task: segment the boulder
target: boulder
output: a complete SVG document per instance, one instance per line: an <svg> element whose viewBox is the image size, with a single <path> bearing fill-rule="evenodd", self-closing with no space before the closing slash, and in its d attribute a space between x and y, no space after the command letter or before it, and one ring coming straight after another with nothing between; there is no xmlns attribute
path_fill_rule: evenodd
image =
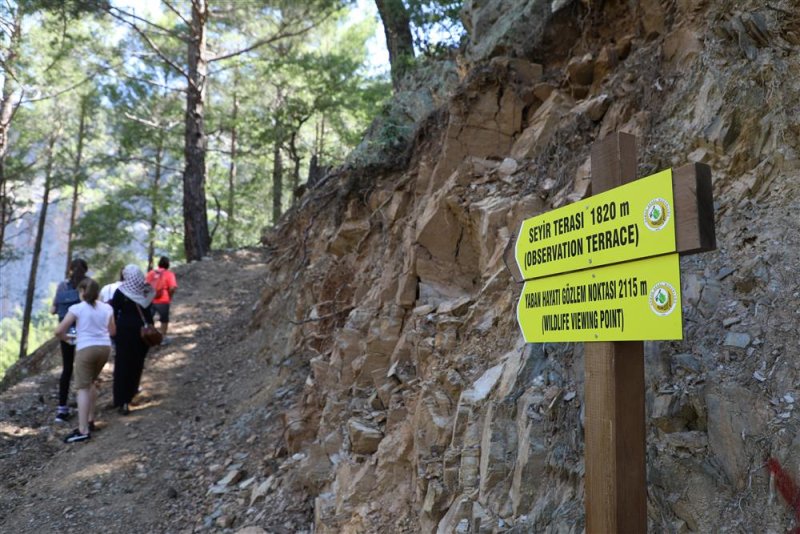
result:
<svg viewBox="0 0 800 534"><path fill-rule="evenodd" d="M521 130L524 110L528 104L526 95L531 93L531 86L520 90L513 90L514 81L525 74L518 66L519 61L495 62L481 69L476 69L453 99L449 107L449 120L444 134L441 155L427 182L426 195L434 195L466 157L500 159L506 156L516 134ZM505 84L513 84L511 89Z"/></svg>
<svg viewBox="0 0 800 534"><path fill-rule="evenodd" d="M582 101L573 108L572 113L579 116L584 115L594 122L598 122L603 118L611 103L611 97L606 94L600 94L598 96Z"/></svg>
<svg viewBox="0 0 800 534"><path fill-rule="evenodd" d="M664 41L664 55L666 60L674 64L677 69L689 63L703 50L703 44L698 35L693 31L686 27L680 27L669 34Z"/></svg>
<svg viewBox="0 0 800 534"><path fill-rule="evenodd" d="M762 405L750 390L738 386L720 384L710 389L706 396L708 424L708 438L710 450L719 462L730 483L740 490L746 486L746 476L751 466L750 454L747 449L748 437L763 433L767 416Z"/></svg>
<svg viewBox="0 0 800 534"><path fill-rule="evenodd" d="M510 489L511 504L514 515L521 515L527 513L531 508L534 502L535 496L543 480L548 452L544 426L541 422L528 418L525 408L531 404L527 394L520 398L519 407L520 414L517 419L524 425L519 433L516 457L513 466L513 476Z"/></svg>
<svg viewBox="0 0 800 534"><path fill-rule="evenodd" d="M571 98L560 92L554 90L549 98L537 109L530 121L529 125L514 143L511 149L511 156L518 160L534 158L539 154L556 132L561 121L569 112L574 104Z"/></svg>
<svg viewBox="0 0 800 534"><path fill-rule="evenodd" d="M570 84L574 86L588 86L592 84L595 64L594 59L590 52L580 57L574 57L570 59L566 67L567 78Z"/></svg>
<svg viewBox="0 0 800 534"><path fill-rule="evenodd" d="M340 257L354 250L359 243L370 231L370 223L368 219L347 221L342 224L329 244L328 249L335 256Z"/></svg>
<svg viewBox="0 0 800 534"><path fill-rule="evenodd" d="M612 45L606 45L601 50L594 63L594 68L592 76L593 88L599 88L605 82L607 77L612 73L620 61L616 46Z"/></svg>
<svg viewBox="0 0 800 534"><path fill-rule="evenodd" d="M517 424L515 419L516 409L515 402L490 402L485 409L481 444L479 496L481 502L505 515L511 512L508 496L511 485L514 468L513 458L515 457L518 445Z"/></svg>
<svg viewBox="0 0 800 534"><path fill-rule="evenodd" d="M352 418L347 422L347 427L350 439L351 451L356 454L371 454L378 450L378 447L385 436L381 431L370 423L358 418Z"/></svg>
<svg viewBox="0 0 800 534"><path fill-rule="evenodd" d="M422 391L414 414L413 426L415 430L415 447L417 454L427 456L434 450L444 450L449 440L452 428L453 410L452 402L445 392L430 385Z"/></svg>
<svg viewBox="0 0 800 534"><path fill-rule="evenodd" d="M666 30L666 14L662 3L658 0L642 0L638 5L640 10L641 22L642 28L645 36L649 38L653 38L659 35L663 35Z"/></svg>

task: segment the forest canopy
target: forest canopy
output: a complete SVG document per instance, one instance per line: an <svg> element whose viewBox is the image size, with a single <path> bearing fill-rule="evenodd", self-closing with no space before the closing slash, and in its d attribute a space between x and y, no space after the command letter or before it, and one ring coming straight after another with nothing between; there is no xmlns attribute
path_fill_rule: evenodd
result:
<svg viewBox="0 0 800 534"><path fill-rule="evenodd" d="M256 245L264 228L275 224L296 199L302 185L343 162L421 55L434 55L456 44L461 32L458 14L461 2L413 0L0 0L0 265L25 261L29 278L12 317L1 317L0 334L4 346L17 345L20 358L28 353L29 327L45 328L48 319L36 291L37 277L48 227L60 220L66 257L61 260L64 271L72 257L86 257L100 281L110 281L126 262L139 262L149 269L162 253L178 261L200 260L213 249Z"/></svg>

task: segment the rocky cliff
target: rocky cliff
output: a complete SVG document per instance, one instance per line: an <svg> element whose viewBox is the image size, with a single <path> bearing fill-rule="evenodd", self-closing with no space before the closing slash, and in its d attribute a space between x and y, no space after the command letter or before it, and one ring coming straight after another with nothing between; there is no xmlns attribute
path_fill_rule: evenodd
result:
<svg viewBox="0 0 800 534"><path fill-rule="evenodd" d="M307 379L292 409L284 414L284 440L292 461L284 475L314 495L314 526L319 533L396 532L581 532L583 528L583 350L580 344L525 344L516 323L515 306L520 290L504 266L503 251L519 221L591 195L589 147L614 131L636 134L640 176L694 161L712 168L718 251L681 259L684 325L683 341L646 343L648 516L652 532L785 532L799 520L776 490L765 462L774 457L796 481L800 476L800 421L793 409L800 394L798 248L800 244L798 130L796 115L800 101L800 16L793 1L668 0L471 2L465 2L464 20L471 38L460 53L456 88L448 93L421 84L404 95L415 109L404 114L406 134L376 140L407 156L383 165L343 169L318 183L263 241L271 250L268 281L250 326L264 332L264 355L274 364L307 365Z"/></svg>

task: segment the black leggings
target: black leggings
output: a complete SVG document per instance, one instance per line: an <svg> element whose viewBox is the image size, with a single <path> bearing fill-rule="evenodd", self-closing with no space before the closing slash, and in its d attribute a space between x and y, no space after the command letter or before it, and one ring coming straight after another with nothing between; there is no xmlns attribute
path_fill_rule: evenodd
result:
<svg viewBox="0 0 800 534"><path fill-rule="evenodd" d="M75 353L75 346L60 340L60 345L62 357L62 371L59 383L59 406L66 406L68 401L69 389L71 379L73 372Z"/></svg>

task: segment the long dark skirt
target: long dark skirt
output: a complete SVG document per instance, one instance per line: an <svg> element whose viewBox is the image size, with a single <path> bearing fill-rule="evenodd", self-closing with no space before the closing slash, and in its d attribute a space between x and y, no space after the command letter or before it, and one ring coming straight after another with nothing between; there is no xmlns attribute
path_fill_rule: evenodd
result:
<svg viewBox="0 0 800 534"><path fill-rule="evenodd" d="M119 407L130 402L138 391L148 348L140 342L128 343L121 340L117 342L114 362L113 383L113 400L114 406Z"/></svg>

